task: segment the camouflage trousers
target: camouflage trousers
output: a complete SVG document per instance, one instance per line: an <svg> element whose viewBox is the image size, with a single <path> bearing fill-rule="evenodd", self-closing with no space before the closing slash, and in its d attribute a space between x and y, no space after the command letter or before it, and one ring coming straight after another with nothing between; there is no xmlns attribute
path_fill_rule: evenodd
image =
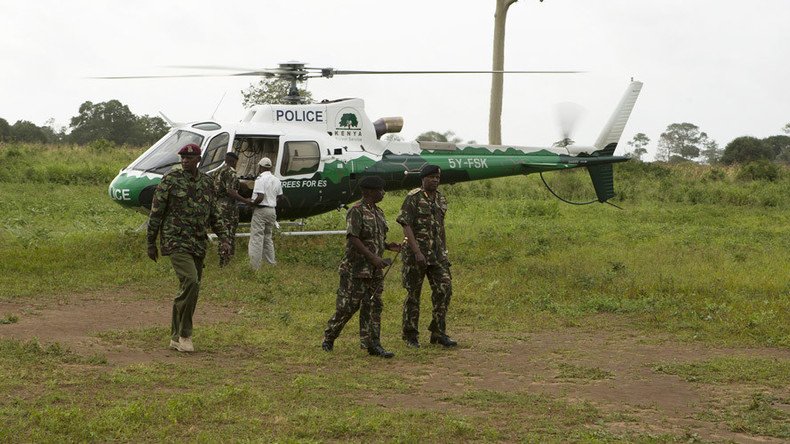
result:
<svg viewBox="0 0 790 444"><path fill-rule="evenodd" d="M420 299L423 282L426 276L432 291L431 298L433 307L432 314L432 320L428 328L432 335L441 336L446 335L446 316L452 293L452 286L449 262L433 264L421 268L415 264L404 263L402 270L402 283L408 294L403 305L403 311L402 334L404 339L418 340L418 332L420 308Z"/></svg>
<svg viewBox="0 0 790 444"><path fill-rule="evenodd" d="M358 278L346 273L341 273L339 286L337 292L335 313L328 322L324 335L326 340L333 341L339 336L344 326L356 312L360 310L360 338L362 345L368 347L380 344L381 315L383 308L382 296L383 288L383 278Z"/></svg>
<svg viewBox="0 0 790 444"><path fill-rule="evenodd" d="M198 300L204 262L204 258L181 252L172 252L170 258L173 268L179 280L179 293L173 302L171 322L171 339L177 342L179 337L191 337L193 326L193 317Z"/></svg>
<svg viewBox="0 0 790 444"><path fill-rule="evenodd" d="M237 231L238 223L238 209L234 203L232 204L222 204L221 209L221 216L223 223L229 234L231 240L230 244L231 248L227 255L223 255L221 251L221 243L218 244L219 266L223 267L227 265L235 254L235 235Z"/></svg>

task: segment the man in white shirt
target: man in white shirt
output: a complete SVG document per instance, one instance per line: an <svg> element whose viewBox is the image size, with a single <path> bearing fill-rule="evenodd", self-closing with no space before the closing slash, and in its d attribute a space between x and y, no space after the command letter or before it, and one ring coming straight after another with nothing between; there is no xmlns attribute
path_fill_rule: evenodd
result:
<svg viewBox="0 0 790 444"><path fill-rule="evenodd" d="M269 264L276 264L274 247L272 235L276 224L276 209L277 197L283 194L280 180L272 174L272 161L265 156L259 163L259 175L255 181L252 200L255 207L251 222L251 234L248 249L251 267L255 270L259 269L264 258Z"/></svg>

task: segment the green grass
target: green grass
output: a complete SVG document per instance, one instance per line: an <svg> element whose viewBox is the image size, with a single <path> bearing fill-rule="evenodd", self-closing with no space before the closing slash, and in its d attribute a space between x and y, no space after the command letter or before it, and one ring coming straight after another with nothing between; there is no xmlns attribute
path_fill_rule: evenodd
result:
<svg viewBox="0 0 790 444"><path fill-rule="evenodd" d="M592 380L601 380L611 378L613 375L609 372L596 367L590 367L567 363L560 363L558 367L559 369L558 379L569 379Z"/></svg>
<svg viewBox="0 0 790 444"><path fill-rule="evenodd" d="M786 439L790 438L790 413L787 408L790 404L790 399L784 399L761 392L756 392L747 398L728 403L719 403L712 405L706 413L699 415L701 419L724 423L731 431L753 435L767 436Z"/></svg>
<svg viewBox="0 0 790 444"><path fill-rule="evenodd" d="M790 387L790 361L771 358L722 357L701 362L689 363L662 363L653 368L657 372L679 376L690 382L695 382L721 384L730 383L758 383L777 388Z"/></svg>
<svg viewBox="0 0 790 444"><path fill-rule="evenodd" d="M0 318L0 324L12 324L17 322L19 318L18 317L18 316L12 314L8 314L3 317Z"/></svg>
<svg viewBox="0 0 790 444"><path fill-rule="evenodd" d="M592 404L555 396L468 388L442 399L446 412L387 401L395 397L420 398L415 388L431 366L448 356L444 350L428 346L413 354L398 340L403 293L397 264L385 281L382 341L398 355L391 361L369 359L359 348L354 317L330 354L319 352L322 331L334 307L338 262L344 247L343 237L314 237L276 237L279 266L251 273L245 261L246 240L237 240L237 257L227 269L218 269L216 251L209 251L200 300L232 306L238 313L233 322L199 322L194 333L201 357L182 356L127 366L112 366L104 356L82 356L58 344L41 345L36 341L0 340L0 441L303 441L496 441L663 442L686 441L689 436L608 431L607 423L621 421ZM511 178L442 187L450 203L447 225L454 289L448 321L451 333L462 332L462 346L473 343L477 333L507 336L588 324L603 314L644 333L721 346L790 348L790 284L787 280L790 244L790 173L773 182L739 181L737 169L631 163L615 167L616 186L623 211L600 205L578 207L562 204L549 195L537 177ZM0 301L59 301L84 292L95 295L123 293L126 298L170 299L178 285L167 258L152 263L145 255L144 234L135 230L146 217L115 205L107 196L108 181L142 150L0 145L0 274ZM733 357L698 363L662 363L656 370L700 382L720 384L746 383L768 388L787 386L787 360ZM714 408L715 419L745 433L786 437L781 399L772 394ZM98 339L156 354L167 345L167 325L150 328L101 332ZM546 175L553 188L566 198L588 201L593 194L585 171ZM574 383L617 377L599 368L581 366L565 357L557 369L560 378ZM402 237L394 218L406 192L392 192L382 202L394 242ZM310 229L342 228L344 214L335 212L310 219ZM26 317L19 313L3 313L0 324ZM430 298L426 289L422 298L426 323Z"/></svg>

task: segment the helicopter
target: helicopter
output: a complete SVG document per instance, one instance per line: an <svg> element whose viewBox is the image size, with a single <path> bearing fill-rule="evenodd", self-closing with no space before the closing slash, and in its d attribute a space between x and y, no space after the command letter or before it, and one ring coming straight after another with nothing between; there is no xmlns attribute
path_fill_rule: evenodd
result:
<svg viewBox="0 0 790 444"><path fill-rule="evenodd" d="M191 142L201 147L202 157L199 170L210 175L221 167L228 152L235 152L239 158L236 168L241 183L240 195L251 197L258 163L265 156L273 162L273 174L282 181L283 193L276 208L278 220L297 220L340 209L361 198L359 183L366 176L375 175L384 178L386 191L411 189L420 186L419 171L424 164L436 164L442 169L442 183L447 184L584 167L589 171L598 202L604 203L615 196L612 165L630 158L613 155L642 87L642 82L632 80L619 103L594 144L585 146L566 143L545 147L423 141L408 142L389 140L383 136L400 132L403 126L403 117L385 117L372 121L366 113L364 101L359 98L325 100L318 103L304 103L298 92L297 83L309 78L356 74L563 73L577 71L355 71L310 67L298 62L288 62L274 69L250 70L229 75L274 77L289 80L290 86L286 104L255 105L246 110L239 122L223 123L212 120L183 123L176 123L166 118L171 127L170 131L117 175L108 187L109 197L122 206L146 213L150 210L155 188L165 174L179 164L178 149ZM240 204L240 219L249 220L252 210ZM127 76L123 77L100 77L115 79L183 76Z"/></svg>

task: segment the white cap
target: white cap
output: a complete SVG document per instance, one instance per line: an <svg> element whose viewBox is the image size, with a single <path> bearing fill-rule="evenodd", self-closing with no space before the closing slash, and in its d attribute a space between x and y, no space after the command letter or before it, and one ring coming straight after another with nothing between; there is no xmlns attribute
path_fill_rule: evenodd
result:
<svg viewBox="0 0 790 444"><path fill-rule="evenodd" d="M270 159L266 157L263 157L258 164L259 166L268 168L272 167L272 163Z"/></svg>

